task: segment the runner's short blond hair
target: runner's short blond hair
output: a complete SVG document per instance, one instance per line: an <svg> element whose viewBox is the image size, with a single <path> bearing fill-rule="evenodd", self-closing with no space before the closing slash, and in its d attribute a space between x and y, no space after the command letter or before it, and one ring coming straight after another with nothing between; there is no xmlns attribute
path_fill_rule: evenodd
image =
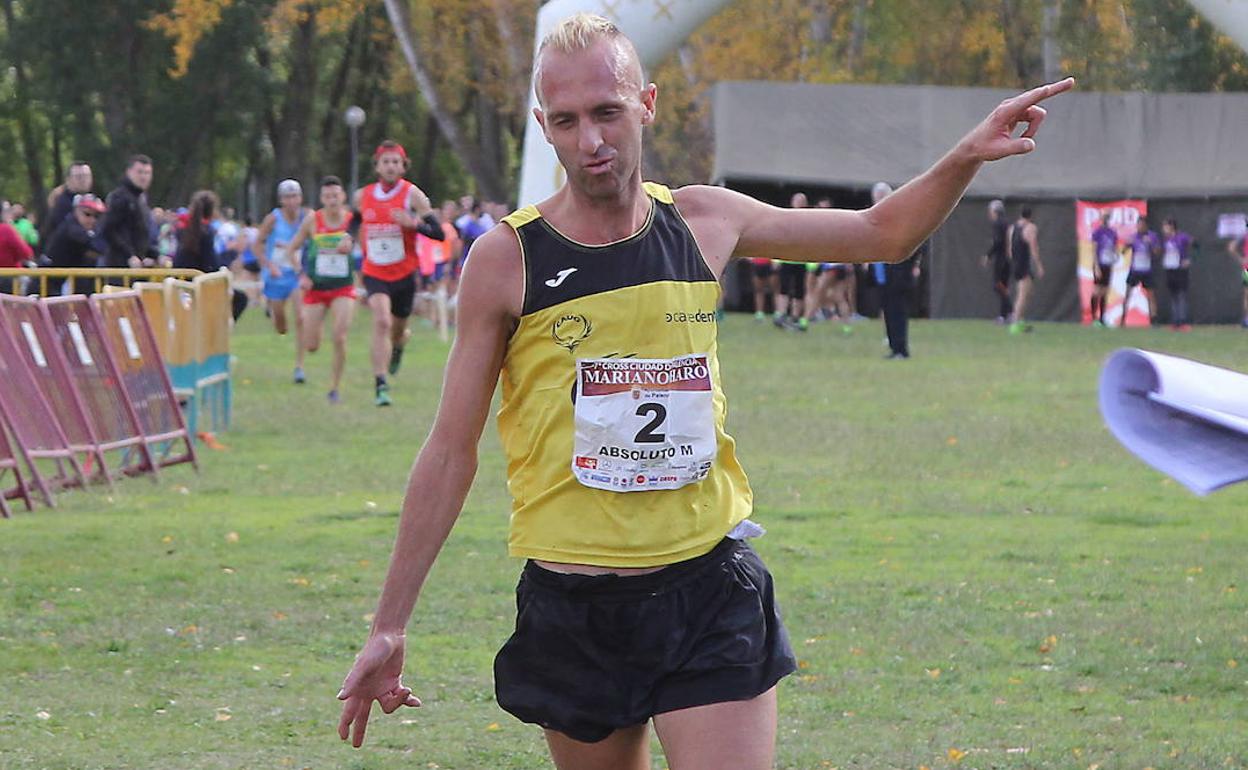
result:
<svg viewBox="0 0 1248 770"><path fill-rule="evenodd" d="M639 87L644 84L644 75L637 52L631 41L614 22L604 16L582 12L563 19L544 36L538 48L533 82L540 103L542 95L540 86L543 55L548 49L561 53L573 53L587 49L596 41L604 38L617 43L635 64L636 69L641 75L638 83Z"/></svg>

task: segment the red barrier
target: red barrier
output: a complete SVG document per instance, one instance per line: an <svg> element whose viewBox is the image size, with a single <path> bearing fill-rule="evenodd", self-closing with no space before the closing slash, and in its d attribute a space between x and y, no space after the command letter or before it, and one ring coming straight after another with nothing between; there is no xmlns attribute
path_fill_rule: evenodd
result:
<svg viewBox="0 0 1248 770"><path fill-rule="evenodd" d="M68 372L68 367L56 336L38 298L0 295L0 333L6 333L15 341L29 372L38 383L40 391L57 419L71 449L80 456L88 476L111 484L112 478L104 452L124 446L101 442L89 418L84 404Z"/></svg>
<svg viewBox="0 0 1248 770"><path fill-rule="evenodd" d="M14 454L7 436L7 430L0 418L0 481L10 471L14 473L15 481L14 486L7 489L0 485L0 517L11 518L11 509L7 500L19 498L23 500L28 511L33 508L28 488L22 476L20 465L17 458Z"/></svg>
<svg viewBox="0 0 1248 770"><path fill-rule="evenodd" d="M29 370L17 338L5 322L0 330L0 421L8 430L17 455L23 459L31 476L30 483L50 506L54 505L51 493L53 489L84 485L82 469L40 387L39 382ZM47 474L37 461L51 461L51 468ZM0 324L6 314L0 313ZM40 349L39 356L47 359Z"/></svg>
<svg viewBox="0 0 1248 770"><path fill-rule="evenodd" d="M74 295L44 299L41 303L57 339L56 347L64 360L70 381L78 393L100 445L123 449L117 470L128 475L157 472L157 464L121 375L111 354L99 317L86 297Z"/></svg>
<svg viewBox="0 0 1248 770"><path fill-rule="evenodd" d="M146 440L160 451L156 464L161 467L188 462L197 468L193 445L143 305L136 291L93 295L89 302L98 320L95 332L103 336L113 369L117 372ZM183 451L174 451L181 444Z"/></svg>

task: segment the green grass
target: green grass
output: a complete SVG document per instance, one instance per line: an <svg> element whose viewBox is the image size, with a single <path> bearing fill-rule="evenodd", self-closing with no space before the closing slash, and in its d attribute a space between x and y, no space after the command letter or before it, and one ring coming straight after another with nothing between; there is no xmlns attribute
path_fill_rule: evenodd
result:
<svg viewBox="0 0 1248 770"><path fill-rule="evenodd" d="M1200 500L1130 457L1106 432L1095 408L1099 362L1115 347L1134 344L1248 370L1248 334L1225 327L1178 335L1163 331L1104 331L1040 324L1035 334L1013 337L985 322L919 322L912 328L915 359L884 362L878 323L863 324L847 339L824 325L798 336L735 315L721 325L721 361L730 404L729 424L756 492L756 516L770 533L756 544L773 571L802 669L781 685L779 768L942 768L955 766L985 768L1210 768L1248 766L1248 523L1248 486ZM367 313L357 319L342 406L324 404L325 351L311 360L309 385L291 386L288 348L253 310L236 333L236 425L220 437L229 451L202 450L200 476L183 467L168 470L159 483L130 479L115 490L63 495L59 509L20 513L0 531L0 768L547 768L540 732L502 713L492 701L491 658L510 630L516 563L504 554L507 508L503 460L493 424L486 430L477 484L429 582L409 634L409 679L426 706L374 720L365 749L357 752L337 742L335 692L364 636L386 563L406 475L435 410L445 347L421 329L394 385L395 408L373 408L366 362Z"/></svg>

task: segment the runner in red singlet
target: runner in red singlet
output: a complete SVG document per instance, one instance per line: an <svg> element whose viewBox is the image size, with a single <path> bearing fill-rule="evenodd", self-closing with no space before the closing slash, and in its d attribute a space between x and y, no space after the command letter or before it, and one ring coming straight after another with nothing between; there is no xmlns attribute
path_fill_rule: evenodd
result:
<svg viewBox="0 0 1248 770"><path fill-rule="evenodd" d="M364 257L362 272L369 305L374 317L371 347L371 359L375 381L375 402L378 407L391 405L387 374L397 374L408 335L407 322L411 314L417 285L418 260L415 239L417 231L434 240L443 240L443 231L426 195L420 188L403 178L409 164L405 149L395 141L387 140L379 145L374 154L374 166L379 180L356 192L354 207L361 219L359 237Z"/></svg>

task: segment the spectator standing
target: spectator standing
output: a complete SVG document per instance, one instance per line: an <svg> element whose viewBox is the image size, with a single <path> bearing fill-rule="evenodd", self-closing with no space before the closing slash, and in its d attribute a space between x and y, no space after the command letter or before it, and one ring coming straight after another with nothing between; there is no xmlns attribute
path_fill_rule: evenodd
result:
<svg viewBox="0 0 1248 770"><path fill-rule="evenodd" d="M999 311L996 321L999 325L1003 325L1011 318L1014 308L1010 293L1011 267L1007 251L1007 241L1008 224L1005 218L1005 207L1003 201L994 198L989 204L988 209L991 231L991 244L984 258L985 266L992 270L993 290L999 301Z"/></svg>
<svg viewBox="0 0 1248 770"><path fill-rule="evenodd" d="M1017 289L1012 320L1009 326L1009 333L1014 334L1032 331L1033 327L1025 322L1025 311L1034 280L1043 279L1044 271L1040 256L1038 241L1038 226L1031 220L1032 212L1030 206L1023 206L1020 212L1020 217L1009 229L1007 235L1007 248Z"/></svg>
<svg viewBox="0 0 1248 770"><path fill-rule="evenodd" d="M1243 310L1242 328L1248 329L1248 235L1228 243L1228 251L1234 259L1238 261L1240 268L1240 277L1243 287L1242 312Z"/></svg>
<svg viewBox="0 0 1248 770"><path fill-rule="evenodd" d="M106 210L104 202L94 195L88 193L75 196L71 212L50 235L44 251L52 268L90 268L95 266L106 247L99 236L98 229L99 220ZM92 279L74 278L72 292L79 294L90 294L95 285ZM49 296L61 295L66 278L50 277L47 282Z"/></svg>
<svg viewBox="0 0 1248 770"><path fill-rule="evenodd" d="M909 258L897 263L876 263L876 274L882 290L882 308L890 352L885 358L895 360L903 360L911 358L908 343L908 322L910 298L921 269L921 262L929 247L925 240ZM892 193L891 185L879 181L872 189L873 205L879 203Z"/></svg>
<svg viewBox="0 0 1248 770"><path fill-rule="evenodd" d="M779 287L775 299L775 306L773 316L773 323L777 328L804 331L808 330L808 322L802 311L805 295L807 270L805 263L780 261L778 269ZM790 208L807 208L808 204L807 196L802 191L793 194L790 200Z"/></svg>
<svg viewBox="0 0 1248 770"><path fill-rule="evenodd" d="M43 220L41 231L41 241L46 244L61 222L69 216L74 208L73 201L77 195L91 193L93 184L93 175L91 167L84 161L76 160L71 162L66 172L64 183L53 189L48 198L48 211Z"/></svg>
<svg viewBox="0 0 1248 770"><path fill-rule="evenodd" d="M33 251L31 247L21 236L15 227L7 222L0 220L0 267L7 268L21 267L33 258ZM9 293L16 293L14 290L20 279L15 279L0 281L0 290Z"/></svg>
<svg viewBox="0 0 1248 770"><path fill-rule="evenodd" d="M1191 331L1190 307L1188 299L1189 277L1191 254L1195 244L1190 234L1180 231L1174 218L1167 218L1163 223L1163 263L1171 305L1171 325L1177 331Z"/></svg>
<svg viewBox="0 0 1248 770"><path fill-rule="evenodd" d="M1090 312L1094 326L1104 327L1107 301L1114 266L1118 257L1118 248L1117 233L1110 225L1110 214L1106 211L1102 216L1100 225L1091 235L1094 250L1093 265L1094 284L1090 304Z"/></svg>
<svg viewBox="0 0 1248 770"><path fill-rule="evenodd" d="M106 198L108 210L103 219L101 230L107 246L107 251L101 267L129 268L139 268L150 251L149 225L151 216L146 193L152 180L153 166L151 159L145 155L134 155L129 158L122 181Z"/></svg>
<svg viewBox="0 0 1248 770"><path fill-rule="evenodd" d="M29 215L22 203L13 203L10 207L8 213L8 220L27 244L33 248L37 247L40 241L38 229L34 223L29 219Z"/></svg>
<svg viewBox="0 0 1248 770"><path fill-rule="evenodd" d="M1155 322L1156 312L1155 289L1153 260L1161 252L1161 242L1157 234L1149 229L1149 224L1146 218L1141 216L1137 221L1137 232L1130 242L1131 260L1123 303L1123 313L1120 327L1126 325L1130 297L1134 287L1141 286L1147 300L1150 325Z"/></svg>

